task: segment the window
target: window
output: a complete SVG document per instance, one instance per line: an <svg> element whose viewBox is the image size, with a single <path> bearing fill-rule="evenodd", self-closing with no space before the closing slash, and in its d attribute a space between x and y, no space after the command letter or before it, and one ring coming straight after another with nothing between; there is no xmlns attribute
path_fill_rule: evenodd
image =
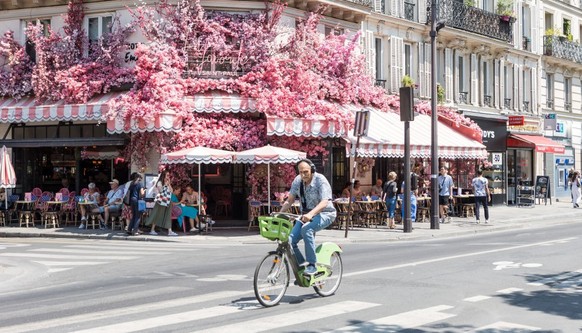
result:
<svg viewBox="0 0 582 333"><path fill-rule="evenodd" d="M412 56L411 45L409 44L405 44L404 47L405 54L404 65L404 74L413 77L412 72L411 66L412 62Z"/></svg>
<svg viewBox="0 0 582 333"><path fill-rule="evenodd" d="M88 37L91 42L95 42L103 35L107 33L111 33L111 26L113 17L109 15L105 16L89 17L87 19L87 27Z"/></svg>
<svg viewBox="0 0 582 333"><path fill-rule="evenodd" d="M564 109L567 111L571 111L572 91L572 79L570 78L565 78L564 83Z"/></svg>
<svg viewBox="0 0 582 333"><path fill-rule="evenodd" d="M345 34L344 33L343 29L335 27L324 26L324 32L325 36L332 35L330 34L339 35Z"/></svg>
<svg viewBox="0 0 582 333"><path fill-rule="evenodd" d="M467 92L467 90L465 86L465 70L464 65L465 67L463 56L459 56L458 59L458 70L459 76L458 74L459 80L458 84L459 90L459 92L462 93Z"/></svg>
<svg viewBox="0 0 582 333"><path fill-rule="evenodd" d="M546 74L546 102L547 100L546 106L551 109L553 109L554 105L554 94L553 90L554 84L553 79L554 81L553 74Z"/></svg>
<svg viewBox="0 0 582 333"><path fill-rule="evenodd" d="M382 49L382 39L380 38L375 38L375 59L376 57L375 65L376 79L380 79L380 80L384 78L383 71L383 67L382 56L383 58Z"/></svg>
<svg viewBox="0 0 582 333"><path fill-rule="evenodd" d="M21 23L23 23L23 31L25 31L29 24L36 25L42 25L42 29L44 36L48 36L48 31L51 24L50 19L34 19L32 20L25 20ZM36 52L34 43L27 38L26 37L25 44L25 50L30 59L34 62L36 62ZM22 35L25 36L25 34Z"/></svg>
<svg viewBox="0 0 582 333"><path fill-rule="evenodd" d="M483 10L493 13L494 11L494 1L492 0L483 0Z"/></svg>

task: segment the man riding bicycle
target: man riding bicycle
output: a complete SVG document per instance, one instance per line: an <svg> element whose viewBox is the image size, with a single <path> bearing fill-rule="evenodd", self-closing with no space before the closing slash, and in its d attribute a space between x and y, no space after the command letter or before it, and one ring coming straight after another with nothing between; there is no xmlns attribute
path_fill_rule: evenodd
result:
<svg viewBox="0 0 582 333"><path fill-rule="evenodd" d="M332 202L332 191L329 183L325 176L316 172L315 164L307 159L297 162L296 168L299 174L293 181L289 193L288 200L282 205L281 212L287 212L294 202L296 197L299 197L301 202L301 215L298 220L302 223L296 223L288 239L292 245L298 264L301 265L305 262L303 255L298 248L298 242L304 238L307 267L303 273L312 275L317 272L315 265L316 261L315 246L315 233L329 226L336 219L336 211Z"/></svg>

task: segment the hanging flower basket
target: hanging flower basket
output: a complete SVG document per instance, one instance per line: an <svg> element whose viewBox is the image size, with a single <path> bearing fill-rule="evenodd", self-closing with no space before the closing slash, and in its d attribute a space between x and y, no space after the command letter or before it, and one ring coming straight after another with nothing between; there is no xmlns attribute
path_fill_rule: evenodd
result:
<svg viewBox="0 0 582 333"><path fill-rule="evenodd" d="M470 127L462 124L454 120L439 114L438 116L438 120L443 123L452 128L463 135L469 138L477 141L482 143L482 134Z"/></svg>

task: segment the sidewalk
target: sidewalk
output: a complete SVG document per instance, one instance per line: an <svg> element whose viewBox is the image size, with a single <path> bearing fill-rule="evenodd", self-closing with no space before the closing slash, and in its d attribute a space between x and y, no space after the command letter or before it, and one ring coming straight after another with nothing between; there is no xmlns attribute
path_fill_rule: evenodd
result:
<svg viewBox="0 0 582 333"><path fill-rule="evenodd" d="M539 227L550 224L574 223L578 217L582 218L582 209L573 209L569 198L563 198L558 202L554 201L552 205L538 205L531 207L519 207L498 205L490 208L490 223L485 225L483 216L481 216L481 224L475 224L475 218L452 217L452 223L440 224L438 229L430 229L430 223L412 223L413 229L411 233L404 233L400 224L396 229L389 229L383 226L368 228L357 228L349 230L347 239L344 230L324 230L318 233L316 242L332 241L338 243L349 243L428 239L463 235L482 232L490 232L511 229ZM40 227L31 228L9 227L0 227L0 237L32 237L90 239L123 239L141 241L158 241L192 243L266 243L270 242L259 235L255 227L250 232L245 228L220 227L221 223L229 225L227 221L217 221L214 230L206 234L183 234L179 231L179 237L169 237L162 233L157 236L144 235L136 236L126 236L125 232L106 230L81 230L73 226L62 228L44 229Z"/></svg>

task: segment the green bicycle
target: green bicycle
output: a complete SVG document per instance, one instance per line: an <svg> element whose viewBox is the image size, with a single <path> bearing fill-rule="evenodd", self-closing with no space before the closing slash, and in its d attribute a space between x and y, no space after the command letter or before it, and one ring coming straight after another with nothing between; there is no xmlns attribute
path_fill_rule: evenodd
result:
<svg viewBox="0 0 582 333"><path fill-rule="evenodd" d="M268 253L260 262L256 268L253 282L255 295L260 304L266 307L275 306L281 301L289 285L291 268L296 280L296 284L301 287L313 287L316 293L324 297L332 295L337 291L342 280L343 266L340 254L342 250L337 244L327 241L316 248L317 263L316 264L317 272L312 275L303 274L305 267L298 264L292 247L288 240L294 221L298 219L298 215L286 213L273 213L272 216L262 216L258 218L261 235L269 240L276 241L278 245L276 250Z"/></svg>

